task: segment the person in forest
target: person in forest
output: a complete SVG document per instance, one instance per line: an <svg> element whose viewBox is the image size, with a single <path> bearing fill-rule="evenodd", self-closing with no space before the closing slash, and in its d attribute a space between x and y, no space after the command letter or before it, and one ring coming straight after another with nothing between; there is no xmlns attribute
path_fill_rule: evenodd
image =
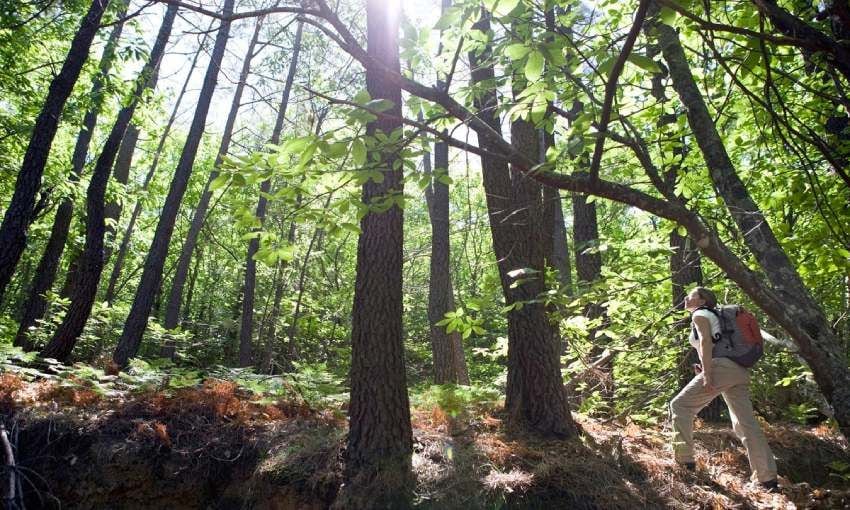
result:
<svg viewBox="0 0 850 510"><path fill-rule="evenodd" d="M755 418L749 392L750 370L726 357L717 356L715 345L721 338L721 324L716 310L717 298L711 290L703 287L696 287L685 297L685 307L691 314L692 325L689 340L698 353L700 364L694 365L695 376L670 402L673 437L672 443L675 461L689 470L695 470L693 439L693 425L695 416L717 396L721 394L727 403L734 431L745 447L753 475L763 489L773 492L778 491L776 463L773 455L761 428Z"/></svg>

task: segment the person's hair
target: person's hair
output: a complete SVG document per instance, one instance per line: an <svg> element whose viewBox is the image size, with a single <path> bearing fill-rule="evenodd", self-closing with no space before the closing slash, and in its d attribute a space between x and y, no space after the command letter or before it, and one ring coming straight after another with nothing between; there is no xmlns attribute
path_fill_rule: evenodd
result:
<svg viewBox="0 0 850 510"><path fill-rule="evenodd" d="M705 301L705 306L709 308L716 308L717 304L717 298L713 291L707 288L703 287L696 287L694 290L696 291L699 297Z"/></svg>

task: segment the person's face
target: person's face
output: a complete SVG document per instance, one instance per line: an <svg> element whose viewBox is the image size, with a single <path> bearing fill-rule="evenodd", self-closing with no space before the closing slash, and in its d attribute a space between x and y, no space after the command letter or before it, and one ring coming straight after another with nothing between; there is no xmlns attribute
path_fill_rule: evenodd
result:
<svg viewBox="0 0 850 510"><path fill-rule="evenodd" d="M689 311L693 311L705 304L705 300L700 297L699 293L695 290L693 290L686 296L685 301L685 309Z"/></svg>

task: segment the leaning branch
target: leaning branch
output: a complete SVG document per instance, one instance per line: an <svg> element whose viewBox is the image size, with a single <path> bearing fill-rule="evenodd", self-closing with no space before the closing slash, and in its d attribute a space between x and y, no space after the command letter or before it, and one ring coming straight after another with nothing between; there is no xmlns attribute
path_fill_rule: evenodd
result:
<svg viewBox="0 0 850 510"><path fill-rule="evenodd" d="M618 81L620 75L630 54L644 22L650 1L646 0L641 0L636 13L635 18L622 50L611 70L605 89L605 93L599 126L600 136L597 138L590 168L590 174L592 178L598 178L600 165L614 98L616 94Z"/></svg>

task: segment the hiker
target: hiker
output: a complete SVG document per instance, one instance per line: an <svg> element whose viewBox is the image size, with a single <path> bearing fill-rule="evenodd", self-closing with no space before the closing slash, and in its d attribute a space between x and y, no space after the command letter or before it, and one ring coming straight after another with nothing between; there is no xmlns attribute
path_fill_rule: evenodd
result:
<svg viewBox="0 0 850 510"><path fill-rule="evenodd" d="M675 460L689 470L695 470L693 439L693 425L696 414L721 393L728 407L734 431L745 447L752 472L762 488L773 492L778 490L775 460L764 435L755 418L749 392L750 370L723 354L730 349L727 340L723 338L720 315L715 294L705 287L697 287L685 297L685 309L691 312L692 324L689 341L699 354L700 364L694 366L695 376L670 403L673 434L673 448Z"/></svg>

